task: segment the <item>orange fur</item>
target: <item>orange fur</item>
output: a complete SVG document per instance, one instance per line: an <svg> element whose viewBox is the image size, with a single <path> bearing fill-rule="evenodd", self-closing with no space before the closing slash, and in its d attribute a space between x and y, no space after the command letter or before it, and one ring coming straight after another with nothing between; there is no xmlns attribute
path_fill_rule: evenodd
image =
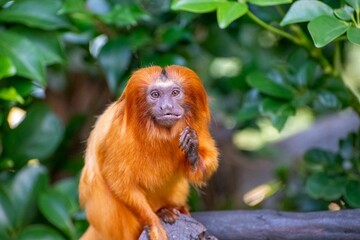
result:
<svg viewBox="0 0 360 240"><path fill-rule="evenodd" d="M189 188L189 183L202 187L216 169L218 164L217 159L218 153L213 140L208 130L210 115L205 89L197 75L189 69L181 66L170 66L166 68L168 78L181 85L185 93L183 104L185 111L185 116L169 129L158 125L149 117L146 96L147 87L159 79L162 68L155 66L137 70L129 80L127 86L119 100L111 105L99 118L89 138L85 159L85 165L81 176L79 188L81 205L85 208L90 226L81 239L87 240L92 239L137 239L144 227L148 227L148 233L151 240L167 239L166 233L156 213L160 208L183 208L186 204ZM187 125L196 131L199 139L199 158L196 167L192 167L179 147L179 136Z"/></svg>

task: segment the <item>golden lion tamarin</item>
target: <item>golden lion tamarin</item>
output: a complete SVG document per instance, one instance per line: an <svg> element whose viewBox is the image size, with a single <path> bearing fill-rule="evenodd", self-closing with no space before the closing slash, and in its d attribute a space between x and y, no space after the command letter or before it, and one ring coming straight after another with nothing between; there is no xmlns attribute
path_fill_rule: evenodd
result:
<svg viewBox="0 0 360 240"><path fill-rule="evenodd" d="M145 227L151 240L164 240L168 238L161 222L173 223L180 212L188 214L186 203L190 185L203 186L218 166L218 152L208 129L210 114L206 92L198 76L191 70L185 67L177 66L170 66L163 68L154 66L138 70L131 76L123 93L119 99L107 108L105 112L99 117L89 137L85 157L85 165L82 172L79 187L81 204L85 209L90 226L81 239L128 240L137 239Z"/></svg>

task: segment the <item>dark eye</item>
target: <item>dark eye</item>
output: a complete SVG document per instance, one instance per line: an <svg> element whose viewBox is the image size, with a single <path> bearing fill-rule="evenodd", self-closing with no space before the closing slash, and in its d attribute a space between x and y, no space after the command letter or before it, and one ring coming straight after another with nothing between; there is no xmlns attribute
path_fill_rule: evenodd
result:
<svg viewBox="0 0 360 240"><path fill-rule="evenodd" d="M152 91L150 94L152 98L159 98L160 97L160 93L157 91Z"/></svg>
<svg viewBox="0 0 360 240"><path fill-rule="evenodd" d="M180 91L178 90L173 90L172 92L172 96L178 96L180 93Z"/></svg>

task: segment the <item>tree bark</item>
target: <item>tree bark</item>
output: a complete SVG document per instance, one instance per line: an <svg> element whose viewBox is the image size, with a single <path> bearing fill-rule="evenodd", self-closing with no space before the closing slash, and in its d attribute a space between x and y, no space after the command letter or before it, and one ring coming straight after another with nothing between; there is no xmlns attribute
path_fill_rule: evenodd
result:
<svg viewBox="0 0 360 240"><path fill-rule="evenodd" d="M291 240L295 239L302 240L310 239L351 240L360 239L360 209L356 210L345 210L333 212L329 211L321 212L297 213L289 212L282 212L270 210L236 211L224 211L202 212L192 213L192 217L202 223L207 229L210 235L213 235L220 240L229 240L252 239L256 240L265 239L287 239Z"/></svg>

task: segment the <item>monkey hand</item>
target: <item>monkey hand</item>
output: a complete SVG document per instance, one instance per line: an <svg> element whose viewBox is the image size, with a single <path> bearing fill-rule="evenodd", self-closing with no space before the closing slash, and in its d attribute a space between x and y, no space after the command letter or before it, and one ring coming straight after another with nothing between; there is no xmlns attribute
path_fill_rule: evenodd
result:
<svg viewBox="0 0 360 240"><path fill-rule="evenodd" d="M197 162L199 157L198 154L198 148L199 146L198 139L196 131L187 126L182 133L181 132L179 146L186 156L191 165L194 166Z"/></svg>

